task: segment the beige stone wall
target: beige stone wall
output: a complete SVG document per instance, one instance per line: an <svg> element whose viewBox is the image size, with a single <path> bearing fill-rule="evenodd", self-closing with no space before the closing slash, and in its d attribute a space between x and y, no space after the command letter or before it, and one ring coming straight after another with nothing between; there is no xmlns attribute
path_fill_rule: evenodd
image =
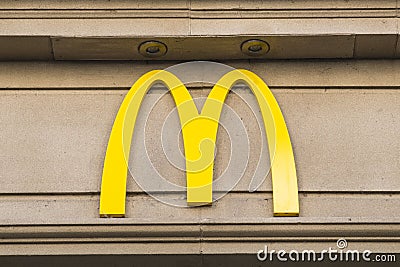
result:
<svg viewBox="0 0 400 267"><path fill-rule="evenodd" d="M261 1L215 1L35 0L5 1L0 2L0 255L4 255L185 254L254 254L268 244L271 249L314 249L318 251L336 246L337 238L346 238L350 249L400 253L400 83L399 0ZM292 140L298 174L300 209L300 217L280 218L272 217L272 193L269 175L256 193L247 192L261 148L266 148L255 118L236 94L230 94L226 102L241 115L250 139L250 152L249 164L243 178L231 193L210 206L186 209L172 207L154 200L137 186L131 176L128 180L127 211L126 218L98 218L99 196L103 162L110 130L121 101L134 81L149 70L165 68L179 62L193 60L221 61L233 67L248 69L256 73L270 86L282 109ZM135 133L134 142L145 139L156 167L171 180L184 184L185 175L171 167L160 154L159 134L164 118L173 107L172 99L166 94L158 104L146 126L149 134ZM149 58L139 54L138 47L147 40L159 40L169 48L163 57ZM241 44L248 39L261 39L269 44L271 51L258 57L249 56L241 51ZM229 153L226 133L220 131L217 141L216 173L220 172L228 165ZM210 88L196 84L188 88L193 96L206 96ZM149 92L143 105L143 110L149 109L153 100L162 94L158 88ZM153 178L140 163L135 166L133 174ZM237 89L256 111L254 97L246 90ZM140 158L145 149L133 150L133 158ZM144 129L145 112L141 112L138 125ZM222 118L223 123L236 128L234 121ZM181 198L182 194L168 192L170 199ZM243 140L238 146L247 146Z"/></svg>
<svg viewBox="0 0 400 267"><path fill-rule="evenodd" d="M141 191L132 178L128 178L127 218L117 219L99 218L98 211L102 166L109 133L118 108L128 88L140 75L149 70L174 64L170 62L148 64L134 63L62 63L20 62L0 64L2 87L0 94L1 147L0 152L2 185L0 189L1 237L0 253L5 255L50 254L201 253L255 253L267 243L278 249L310 248L318 250L333 246L338 238L345 236L352 248L398 252L399 221L399 181L400 170L398 133L400 128L399 61L366 61L226 62L233 65L253 70L270 85L283 111L292 140L298 173L301 216L297 218L273 218L272 213L272 197L270 176L256 193L247 192L254 164L250 164L242 180L232 192L209 207L182 209L162 204ZM165 95L157 105L147 126L153 138L145 137L151 151L159 149L158 135L165 115L174 107L170 95ZM242 116L250 136L251 150L250 162L257 160L261 138L254 118ZM229 158L225 145L226 137L220 132L217 143L218 154L215 168L223 168ZM226 103L243 115L246 108L240 102L237 95L230 93ZM161 92L158 88L149 92L143 105L144 111ZM164 172L169 179L184 183L184 173ZM205 96L210 89L192 87L189 91L195 96ZM251 105L255 105L249 92L238 89ZM156 167L165 168L166 163L154 156ZM141 112L138 125L142 125L146 113ZM137 129L136 141L144 137ZM134 151L138 156L145 151L139 149ZM158 242L174 242L167 246ZM232 123L222 118L221 123ZM181 197L171 193L170 198Z"/></svg>
<svg viewBox="0 0 400 267"><path fill-rule="evenodd" d="M0 2L0 60L50 60L146 60L147 58L138 53L138 47L143 41L155 39L164 42L168 47L168 52L161 60L225 60L250 58L240 51L241 43L248 39L259 39L267 41L271 48L270 52L260 58L277 59L308 58L394 58L400 56L399 27L399 0L320 0L238 1L234 0L220 1L167 1L163 0L151 1L140 0L136 1L117 0L107 1L69 0L65 1L37 0L16 1L7 0Z"/></svg>

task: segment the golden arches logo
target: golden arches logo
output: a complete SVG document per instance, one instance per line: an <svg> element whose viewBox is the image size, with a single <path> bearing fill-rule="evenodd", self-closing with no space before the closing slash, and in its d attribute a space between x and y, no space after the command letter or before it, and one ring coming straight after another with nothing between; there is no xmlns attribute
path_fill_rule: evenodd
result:
<svg viewBox="0 0 400 267"><path fill-rule="evenodd" d="M187 205L207 204L212 202L212 187L215 144L220 116L225 99L232 86L238 82L243 82L249 86L256 98L261 111L267 138L271 162L274 216L297 216L299 211L297 177L292 147L286 124L278 104L271 91L261 78L248 70L233 70L225 74L215 85L211 91L199 115L199 113L191 96L184 84L173 74L164 70L153 70L140 77L131 88L122 103L117 115L111 132L105 157L100 198L100 217L123 217L125 213L127 166L130 152L131 140L134 130L136 120L143 98L154 83L161 82L165 84L170 91L177 108L182 129L186 162L187 190ZM204 140L211 140L211 142L201 142Z"/></svg>

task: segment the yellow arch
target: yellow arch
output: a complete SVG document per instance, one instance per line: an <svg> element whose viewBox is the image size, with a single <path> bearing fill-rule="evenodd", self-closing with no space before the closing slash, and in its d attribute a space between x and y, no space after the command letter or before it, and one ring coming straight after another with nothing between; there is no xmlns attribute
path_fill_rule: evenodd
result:
<svg viewBox="0 0 400 267"><path fill-rule="evenodd" d="M179 79L173 74L167 71L155 70L145 74L135 82L123 101L116 117L110 136L104 163L100 200L100 216L123 217L125 213L127 166L132 137L136 120L143 98L154 83L162 82L169 88L177 107L182 129L186 162L187 182L187 204L212 203L213 158L219 119L226 96L233 85L239 81L246 83L251 89L259 104L262 115L270 152L273 190L274 216L297 216L299 212L297 179L293 153L290 139L284 119L277 102L266 84L255 74L246 70L233 70L224 75L212 89L206 101L200 115L189 92ZM202 143L205 139L212 141Z"/></svg>

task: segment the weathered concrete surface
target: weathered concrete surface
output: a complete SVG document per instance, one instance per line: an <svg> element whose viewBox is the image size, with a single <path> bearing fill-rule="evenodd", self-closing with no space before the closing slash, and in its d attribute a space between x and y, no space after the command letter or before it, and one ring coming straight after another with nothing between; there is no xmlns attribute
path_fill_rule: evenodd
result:
<svg viewBox="0 0 400 267"><path fill-rule="evenodd" d="M201 36L196 36L188 38L176 37L160 37L156 39L168 46L168 53L160 59L165 60L228 60L251 59L248 55L243 53L240 48L242 43L250 39L261 39L267 42L271 48L269 52L260 58L277 59L306 58L352 58L354 54L354 48L355 36L347 34L339 36L335 35L313 36L295 35L297 36L281 35L260 36L256 34L212 37L202 34L197 34ZM135 48L150 38L147 37L130 38L122 37L115 39L100 37L77 38L73 37L61 37L52 38L52 41L55 60L149 60L137 52ZM376 41L381 45L374 48L381 53L385 52L387 58L393 57L395 46L390 43ZM368 50L362 50L362 45L375 47L370 43L377 38L366 41L359 39L360 57L373 57L374 53ZM397 40L397 35L389 35L392 39Z"/></svg>
<svg viewBox="0 0 400 267"><path fill-rule="evenodd" d="M247 1L243 3L235 0L221 1L107 1L20 1L4 0L0 6L0 60L175 60L205 60L252 59L253 57L241 52L241 44L248 39L261 39L269 43L271 49L269 53L260 57L269 59L330 58L393 58L399 55L399 48L395 46L399 36L399 5L397 0L380 1L376 0L354 1L335 0L331 1ZM138 47L143 41L155 39L164 42L168 47L168 53L160 58L146 58L138 53Z"/></svg>
<svg viewBox="0 0 400 267"><path fill-rule="evenodd" d="M400 191L399 174L400 170L398 133L400 129L400 90L337 90L307 89L290 90L276 89L274 92L284 114L291 135L296 161L300 191ZM0 91L0 115L2 124L0 157L2 185L0 189L3 193L99 192L103 162L109 135L116 113L126 91L15 91ZM150 113L150 108L164 91L155 90L145 99L134 136L132 173L151 180L150 169L144 169L144 165L133 161L146 155L146 151L138 145L144 138L143 129L146 129L146 145L152 162L157 170L166 178L179 184L185 184L185 173L173 167L163 155L161 143L161 131L165 118L175 105L169 95L165 95ZM261 146L266 150L265 141L260 135L260 129L249 107L258 112L258 108L252 95L248 91L240 90L248 105L235 94L229 95L226 103L234 109L242 119L249 135L250 153L248 168L236 190L246 191L258 162ZM230 158L229 137L221 130L217 140L216 176L225 169ZM179 140L179 123L175 118L170 126L163 128L168 141ZM237 121L222 117L221 123L235 129ZM130 178L127 190L134 192L141 192ZM206 96L209 90L191 90L193 96ZM269 177L260 189L270 191L271 187ZM247 148L247 141L244 135L236 145ZM232 175L241 172L233 166ZM150 117L145 128L146 117L149 112Z"/></svg>
<svg viewBox="0 0 400 267"><path fill-rule="evenodd" d="M297 224L323 224L330 223L334 224L387 223L400 223L400 198L398 194L391 195L382 193L369 194L345 193L328 194L324 193L300 193L300 217L273 217L272 206L272 193L238 193L232 192L210 206L191 208L180 208L162 203L146 194L133 195L129 194L127 198L127 205L126 218L116 218L112 219L100 218L98 214L99 195L35 195L25 196L17 195L0 197L0 210L2 214L0 225L7 226L19 226L28 225L32 226L49 225L107 225L111 224L120 225L126 224L149 225L164 224L168 225L185 224L201 225L210 224L293 224L298 231L303 234L304 229ZM171 199L183 198L184 194L171 194L167 197ZM251 228L243 229L243 234L248 234ZM393 234L389 232L383 236Z"/></svg>
<svg viewBox="0 0 400 267"><path fill-rule="evenodd" d="M272 88L317 88L321 89L328 88L361 88L366 89L399 88L400 80L400 60L345 60L339 61L335 60L289 61L254 61L225 61L221 63L236 68L241 68L250 70L260 76ZM142 74L155 69L164 69L182 62L87 62L1 62L0 67L0 89L57 89L61 90L72 89L128 89Z"/></svg>
<svg viewBox="0 0 400 267"><path fill-rule="evenodd" d="M220 254L225 264L228 256L246 254L254 259L256 252L263 248L293 250L335 248L339 237L348 240L348 249L369 250L376 252L400 252L400 145L398 136L400 131L400 61L392 60L355 61L342 58L400 58L400 0L363 0L229 1L59 0L3 0L0 5L0 60L43 60L51 62L0 62L0 255L58 255L39 264L30 257L25 265L66 265L71 255L129 255L137 257L133 263L125 259L105 260L90 264L82 258L73 265L118 265L122 262L148 266L145 256L158 255L158 260L165 265L172 254L183 254L174 266L200 263L214 266L205 255ZM132 83L145 72L176 64L165 60L247 60L230 62L232 66L251 70L261 76L273 90L285 116L293 142L299 181L300 217L273 218L270 176L255 194L247 191L261 151L267 148L257 123L258 108L251 93L236 89L248 104L232 93L226 102L237 114L237 118L225 112L220 121L224 125L218 135L215 175L223 174L230 162L230 154L246 157L245 150L249 147L250 158L243 178L231 193L209 206L183 209L165 205L145 193L129 177L126 218L98 218L99 193L104 155L110 130L120 103ZM145 100L135 133L131 161L133 175L153 182L155 176L144 163L145 149L139 145L144 139L150 160L161 174L177 184L185 185L185 174L169 164L162 150L160 134L167 115L173 108L172 98L163 96L150 113L151 105L160 95L161 90L153 90ZM242 42L255 38L269 42L270 50L262 59L317 59L310 61L260 61L244 54L240 49ZM164 136L171 159L179 159L179 126L174 113L165 126ZM140 42L155 39L168 45L167 55L151 61L138 53ZM239 176L243 158L231 159L233 168L227 168L225 181ZM209 90L196 84L190 87L194 97L205 97ZM156 195L183 202L185 192ZM68 62L64 60L135 60L135 62ZM249 262L236 260L229 266L250 266ZM6 264L0 256L0 266L17 265L11 257ZM165 192L166 188L159 186L157 190ZM328 58L340 59L335 61L323 61ZM144 117L150 112L147 125ZM242 122L245 132L239 132Z"/></svg>
<svg viewBox="0 0 400 267"><path fill-rule="evenodd" d="M162 204L145 193L129 177L126 219L99 218L98 211L102 165L110 130L118 108L129 86L141 75L149 70L168 66L173 63L148 64L140 63L84 63L12 62L0 64L0 121L2 125L0 133L0 214L0 255L69 255L112 254L229 254L246 253L252 256L266 245L271 249L314 249L318 251L336 246L336 240L345 237L350 249L369 250L376 252L399 252L399 173L400 167L398 134L400 127L399 61L379 60L375 61L307 62L233 62L233 66L252 70L259 75L271 86L285 116L294 148L300 188L300 217L280 218L272 217L272 194L269 176L257 193L246 192L260 149L262 139L256 121L258 108L252 95L244 89L233 89L240 95L230 94L226 103L237 112L249 136L251 157L243 179L232 192L210 206L197 208L178 208ZM185 174L170 166L162 154L160 135L165 118L174 106L170 95L164 95L151 111L146 112L163 91L155 88L146 97L138 122L132 159L143 157L145 150L136 145L138 141L145 140L150 157L162 174L177 183L184 184ZM221 128L217 141L216 174L221 173L228 163L230 151L228 133ZM173 116L164 133L168 140L179 142L177 118ZM228 127L239 128L236 120L224 113L220 121ZM205 97L210 89L196 87L189 89L193 97ZM136 165L133 160L133 174L141 171L145 178L153 178L142 164ZM184 198L184 193L163 195L175 200ZM247 146L241 135L235 148ZM145 139L139 127L148 131ZM148 113L150 118L145 126L145 117ZM171 147L172 154L179 151ZM257 111L253 115L249 107Z"/></svg>

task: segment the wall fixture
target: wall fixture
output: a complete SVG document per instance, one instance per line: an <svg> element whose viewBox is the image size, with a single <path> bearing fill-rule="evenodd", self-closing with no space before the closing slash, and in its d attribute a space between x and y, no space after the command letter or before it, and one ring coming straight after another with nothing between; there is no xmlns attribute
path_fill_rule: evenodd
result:
<svg viewBox="0 0 400 267"><path fill-rule="evenodd" d="M141 43L139 46L139 53L144 56L147 57L153 58L160 57L166 54L167 52L167 47L164 43L157 41L148 41Z"/></svg>
<svg viewBox="0 0 400 267"><path fill-rule="evenodd" d="M255 39L251 39L246 41L241 44L241 51L245 54L251 56L262 56L268 53L270 49L270 47L268 43L262 40Z"/></svg>

